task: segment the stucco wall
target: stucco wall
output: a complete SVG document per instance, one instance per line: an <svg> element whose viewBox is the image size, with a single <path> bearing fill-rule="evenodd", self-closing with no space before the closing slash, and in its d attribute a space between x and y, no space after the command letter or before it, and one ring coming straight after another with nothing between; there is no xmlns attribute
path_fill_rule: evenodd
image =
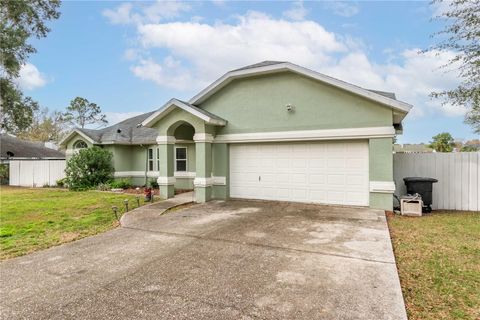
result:
<svg viewBox="0 0 480 320"><path fill-rule="evenodd" d="M266 75L253 78L235 80L201 104L200 107L223 118L228 121L228 125L217 130L217 134L253 132L300 130L387 126L392 126L393 114L391 109L342 90L290 72L285 72L271 75ZM293 112L287 112L286 104L291 104L295 107Z"/></svg>
<svg viewBox="0 0 480 320"><path fill-rule="evenodd" d="M370 181L386 181L390 182L393 181L393 143L392 138L378 138L369 140L369 171ZM393 195L390 193L376 193L370 192L370 207L393 211Z"/></svg>

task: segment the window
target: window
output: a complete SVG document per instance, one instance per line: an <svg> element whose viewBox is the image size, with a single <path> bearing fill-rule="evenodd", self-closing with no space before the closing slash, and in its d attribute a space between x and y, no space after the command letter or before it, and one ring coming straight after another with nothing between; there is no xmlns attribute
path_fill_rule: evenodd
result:
<svg viewBox="0 0 480 320"><path fill-rule="evenodd" d="M187 171L187 148L183 147L179 147L177 148L176 149L176 162L175 160L176 166L176 171L180 171L184 172Z"/></svg>
<svg viewBox="0 0 480 320"><path fill-rule="evenodd" d="M88 147L86 143L87 142L85 142L81 140L78 140L74 143L73 148L76 149L83 149Z"/></svg>
<svg viewBox="0 0 480 320"><path fill-rule="evenodd" d="M148 150L148 171L153 171L154 169L154 163L153 154L153 150L154 149L150 148Z"/></svg>
<svg viewBox="0 0 480 320"><path fill-rule="evenodd" d="M161 149L157 148L156 151L157 155L156 153L157 163L157 171L160 171L160 152L159 150Z"/></svg>

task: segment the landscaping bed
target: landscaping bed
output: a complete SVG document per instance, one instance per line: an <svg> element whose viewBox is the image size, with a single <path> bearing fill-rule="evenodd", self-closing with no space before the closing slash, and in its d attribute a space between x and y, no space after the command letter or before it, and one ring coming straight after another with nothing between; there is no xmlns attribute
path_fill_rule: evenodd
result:
<svg viewBox="0 0 480 320"><path fill-rule="evenodd" d="M388 215L388 221L397 265L408 314L410 320L473 319L480 319L480 212L436 212L422 217L407 217Z"/></svg>
<svg viewBox="0 0 480 320"><path fill-rule="evenodd" d="M124 200L129 199L129 209L137 207L136 195L131 194L94 191L69 191L65 189L47 188L23 188L2 186L0 190L0 260L22 255L38 250L99 233L117 227L118 223L112 211L112 206L118 206L119 217L125 211ZM143 190L140 199L140 205L144 205Z"/></svg>

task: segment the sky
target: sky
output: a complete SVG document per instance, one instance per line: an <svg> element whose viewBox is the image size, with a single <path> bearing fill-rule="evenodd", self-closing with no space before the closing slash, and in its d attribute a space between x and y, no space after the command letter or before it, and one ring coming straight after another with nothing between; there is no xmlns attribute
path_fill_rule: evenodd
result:
<svg viewBox="0 0 480 320"><path fill-rule="evenodd" d="M111 124L141 113L157 109L173 97L187 100L227 71L265 60L288 61L365 88L395 92L398 99L415 106L404 121L404 134L397 139L401 143L429 142L434 134L449 131L457 140L478 138L470 127L463 123L465 108L442 105L441 101L428 97L431 92L455 87L459 82L455 69L447 70L441 68L455 53L437 52L419 53L437 40L430 35L442 29L442 21L432 21L432 17L445 10L445 6L433 6L426 2L413 1L303 2L244 1L234 2L217 0L212 2L175 2L63 1L59 19L50 23L51 31L46 38L30 41L38 50L22 68L19 83L26 93L51 110L64 110L75 97L80 96L98 104L106 114Z"/></svg>

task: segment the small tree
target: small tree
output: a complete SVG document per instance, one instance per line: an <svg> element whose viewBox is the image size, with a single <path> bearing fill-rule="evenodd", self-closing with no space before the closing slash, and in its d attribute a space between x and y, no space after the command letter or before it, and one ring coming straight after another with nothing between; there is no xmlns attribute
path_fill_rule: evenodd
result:
<svg viewBox="0 0 480 320"><path fill-rule="evenodd" d="M69 107L68 105L67 110L63 115L65 121L75 126L82 128L89 124L98 124L101 126L108 124L105 114L102 114L101 108L97 104L89 102L86 98L77 97L71 101Z"/></svg>
<svg viewBox="0 0 480 320"><path fill-rule="evenodd" d="M455 145L455 142L453 138L450 133L442 133L435 135L432 139L434 140L430 143L429 147L433 149L438 152L452 152Z"/></svg>
<svg viewBox="0 0 480 320"><path fill-rule="evenodd" d="M83 190L96 187L98 184L107 182L113 178L114 168L112 164L112 160L113 154L109 151L96 146L86 149L82 149L68 160L65 172L66 174L66 181L69 188L73 190Z"/></svg>

